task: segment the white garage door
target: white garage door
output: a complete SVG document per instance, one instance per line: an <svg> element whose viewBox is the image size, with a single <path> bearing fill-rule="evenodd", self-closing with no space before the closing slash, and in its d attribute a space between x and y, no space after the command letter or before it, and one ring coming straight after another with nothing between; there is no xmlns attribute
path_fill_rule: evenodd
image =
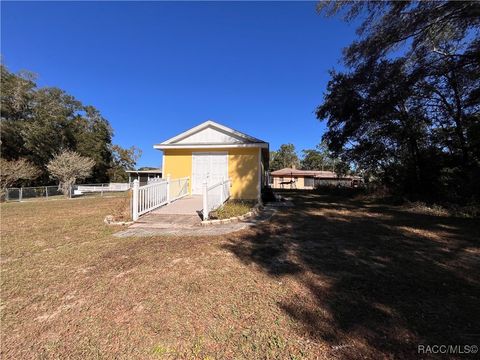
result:
<svg viewBox="0 0 480 360"><path fill-rule="evenodd" d="M202 187L204 182L207 181L208 186L212 185L228 178L228 153L224 152L194 152L192 155L192 194L202 194Z"/></svg>

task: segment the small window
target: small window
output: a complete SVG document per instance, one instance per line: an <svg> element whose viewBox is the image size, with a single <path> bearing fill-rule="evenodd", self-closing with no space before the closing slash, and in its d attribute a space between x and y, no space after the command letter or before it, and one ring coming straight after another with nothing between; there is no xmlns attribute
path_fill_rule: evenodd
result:
<svg viewBox="0 0 480 360"><path fill-rule="evenodd" d="M274 182L274 177L270 175L269 177L268 175L268 182L269 184L273 184Z"/></svg>
<svg viewBox="0 0 480 360"><path fill-rule="evenodd" d="M304 186L307 187L313 187L314 185L314 178L312 177L305 177L304 180Z"/></svg>

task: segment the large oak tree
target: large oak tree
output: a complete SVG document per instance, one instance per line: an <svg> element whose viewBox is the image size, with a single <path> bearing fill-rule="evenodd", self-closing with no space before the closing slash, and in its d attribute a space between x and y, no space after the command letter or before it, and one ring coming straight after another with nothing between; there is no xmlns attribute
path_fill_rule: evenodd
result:
<svg viewBox="0 0 480 360"><path fill-rule="evenodd" d="M345 49L343 58L347 71L332 73L324 101L317 110L317 117L329 126L324 138L331 150L346 159L354 161L391 188L412 197L436 200L465 201L480 200L480 191L476 183L480 173L480 116L480 43L479 39L480 7L478 2L427 1L423 2L321 2L318 10L330 16L341 12L348 21L359 16L366 16L358 31L358 39Z"/></svg>
<svg viewBox="0 0 480 360"><path fill-rule="evenodd" d="M3 65L1 65L1 85L2 89L0 133L1 137L1 158L11 161L21 159L26 159L40 170L39 177L30 184L47 185L51 180L47 169L47 165L59 151L66 149L74 151L83 156L94 160L95 164L87 180L89 182L107 182L111 180L118 180L118 175L127 168L134 166L138 156L130 151L112 144L113 131L109 123L95 107L83 104L72 96L59 88L51 87L38 88L35 82L36 76L29 72L12 73ZM120 151L124 154L122 163L116 162L116 156ZM117 174L111 179L111 174ZM130 156L129 160L124 158ZM123 166L128 163L127 167Z"/></svg>

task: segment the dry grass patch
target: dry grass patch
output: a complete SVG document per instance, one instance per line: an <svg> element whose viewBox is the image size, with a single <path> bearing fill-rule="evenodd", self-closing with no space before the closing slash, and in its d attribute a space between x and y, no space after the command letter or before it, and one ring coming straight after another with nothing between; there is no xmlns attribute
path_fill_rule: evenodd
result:
<svg viewBox="0 0 480 360"><path fill-rule="evenodd" d="M64 359L259 359L408 358L415 356L417 343L466 342L478 323L479 285L478 238L479 224L471 219L457 219L414 214L395 208L299 192L291 194L297 207L280 209L271 221L251 229L220 237L114 238L115 229L104 225L102 219L124 200L113 198L2 204L1 250L2 326L1 358Z"/></svg>
<svg viewBox="0 0 480 360"><path fill-rule="evenodd" d="M255 201L230 200L226 201L220 208L214 211L211 217L213 219L227 219L243 215L251 211L255 204Z"/></svg>

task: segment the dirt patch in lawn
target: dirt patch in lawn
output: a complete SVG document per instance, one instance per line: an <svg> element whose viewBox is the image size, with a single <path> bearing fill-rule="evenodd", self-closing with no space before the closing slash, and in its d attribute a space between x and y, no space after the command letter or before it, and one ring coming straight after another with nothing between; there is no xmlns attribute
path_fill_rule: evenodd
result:
<svg viewBox="0 0 480 360"><path fill-rule="evenodd" d="M411 358L417 355L417 344L478 344L480 286L479 273L478 221L413 214L400 208L300 192L289 193L296 207L279 209L269 223L228 235L203 237L172 236L166 237L116 238L111 235L119 230L103 225L103 217L122 199L98 199L2 205L1 249L2 289L2 358L209 359L254 359Z"/></svg>

